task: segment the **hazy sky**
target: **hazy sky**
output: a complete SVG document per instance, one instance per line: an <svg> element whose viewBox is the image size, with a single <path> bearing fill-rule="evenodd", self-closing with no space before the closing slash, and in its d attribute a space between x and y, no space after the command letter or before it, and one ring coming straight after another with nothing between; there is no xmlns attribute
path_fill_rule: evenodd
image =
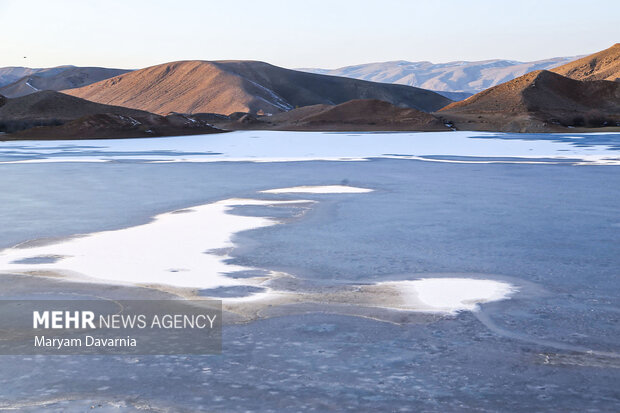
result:
<svg viewBox="0 0 620 413"><path fill-rule="evenodd" d="M137 68L177 60L254 59L286 67L317 67L332 68L361 63L394 60L445 62L456 60L479 60L495 58L531 60L591 53L620 42L620 0L614 0L355 0L262 0L206 0L202 1L166 0L0 0L0 66L48 67L66 64L128 68Z"/></svg>

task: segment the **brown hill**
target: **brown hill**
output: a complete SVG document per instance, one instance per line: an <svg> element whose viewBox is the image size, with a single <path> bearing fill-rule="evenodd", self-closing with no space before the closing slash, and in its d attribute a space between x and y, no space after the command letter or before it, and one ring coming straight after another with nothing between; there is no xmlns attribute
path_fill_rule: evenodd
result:
<svg viewBox="0 0 620 413"><path fill-rule="evenodd" d="M620 83L602 80L585 82L571 79L548 71L535 71L477 94L463 101L454 103L444 108L438 113L445 121L454 123L458 129L494 130L499 131L526 132L548 131L568 126L585 126L590 127L616 125L620 120Z"/></svg>
<svg viewBox="0 0 620 413"><path fill-rule="evenodd" d="M250 61L180 61L141 69L80 88L64 91L68 94L101 103L131 107L161 114L172 112L192 113L209 112L227 114L235 112L264 113L278 113L298 107L319 104L339 104L353 99L368 98L384 100L396 105L427 111L437 110L451 102L448 98L426 90L402 85L386 84L301 72L282 68L262 62Z"/></svg>
<svg viewBox="0 0 620 413"><path fill-rule="evenodd" d="M2 137L11 140L34 139L90 139L174 136L200 134L218 133L223 131L212 126L206 122L195 119L191 117L175 114L164 117L159 115L146 113L145 115L127 116L116 114L100 114L90 115L71 121L59 126L51 126L35 127Z"/></svg>
<svg viewBox="0 0 620 413"><path fill-rule="evenodd" d="M103 68L97 67L83 67L66 66L47 69L34 69L35 73L26 75L11 83L0 88L0 94L10 98L20 97L40 91L45 90L60 90L80 87L128 72L128 70Z"/></svg>
<svg viewBox="0 0 620 413"><path fill-rule="evenodd" d="M371 99L354 100L338 105L315 105L303 107L271 116L263 116L256 118L249 114L237 114L228 121L217 123L220 127L228 129L263 129L309 131L432 131L449 130L441 121L432 115L415 109L398 107L387 102Z"/></svg>
<svg viewBox="0 0 620 413"><path fill-rule="evenodd" d="M140 116L149 115L148 112L122 107L99 104L53 91L43 91L13 99L6 99L6 103L0 106L0 131L13 132L35 126L52 125L57 125L89 115L108 113L126 116Z"/></svg>
<svg viewBox="0 0 620 413"><path fill-rule="evenodd" d="M279 113L269 117L264 117L265 120L275 124L289 124L302 122L305 118L317 115L323 112L334 108L336 105L320 104L307 106L297 108L288 112Z"/></svg>
<svg viewBox="0 0 620 413"><path fill-rule="evenodd" d="M597 53L585 57L550 70L551 71L576 80L583 80L587 81L596 80L620 81L620 43L617 43L609 48Z"/></svg>

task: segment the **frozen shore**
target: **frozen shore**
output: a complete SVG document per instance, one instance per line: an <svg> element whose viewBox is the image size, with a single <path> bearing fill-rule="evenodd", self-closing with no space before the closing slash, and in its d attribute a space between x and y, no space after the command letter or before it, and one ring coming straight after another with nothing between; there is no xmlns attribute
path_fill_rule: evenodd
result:
<svg viewBox="0 0 620 413"><path fill-rule="evenodd" d="M225 134L154 138L65 141L36 141L0 142L0 163L11 163L133 161L162 163L175 162L282 162L319 160L340 161L355 161L379 158L413 159L434 162L479 163L553 163L566 162L578 164L620 164L616 138L619 134L513 134L482 132L420 132L390 133L386 132L360 133L256 131L238 131Z"/></svg>

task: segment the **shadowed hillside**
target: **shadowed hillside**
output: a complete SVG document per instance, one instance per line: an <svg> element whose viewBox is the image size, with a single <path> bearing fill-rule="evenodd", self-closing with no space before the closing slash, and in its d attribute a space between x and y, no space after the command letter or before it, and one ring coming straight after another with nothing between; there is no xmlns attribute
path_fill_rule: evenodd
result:
<svg viewBox="0 0 620 413"><path fill-rule="evenodd" d="M387 102L376 100L354 100L338 105L326 105L322 104L303 107L271 116L254 117L248 114L233 114L228 121L215 121L220 126L227 129L263 129L309 131L444 131L449 130L441 121L432 115L415 109L397 107Z"/></svg>
<svg viewBox="0 0 620 413"><path fill-rule="evenodd" d="M35 126L52 125L58 125L84 116L105 113L112 113L127 116L136 116L147 115L148 112L121 107L100 104L53 91L41 91L23 97L8 99L0 107L0 131L13 132Z"/></svg>
<svg viewBox="0 0 620 413"><path fill-rule="evenodd" d="M152 137L218 133L225 132L204 121L198 120L191 117L176 114L167 116L162 116L148 113L132 116L109 113L104 113L85 116L58 126L49 126L35 127L8 135L8 140L31 139L106 139Z"/></svg>

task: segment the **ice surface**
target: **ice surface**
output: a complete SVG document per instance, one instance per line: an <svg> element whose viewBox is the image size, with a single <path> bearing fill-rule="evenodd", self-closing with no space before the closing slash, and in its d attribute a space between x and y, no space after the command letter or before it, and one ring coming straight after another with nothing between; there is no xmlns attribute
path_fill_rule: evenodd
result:
<svg viewBox="0 0 620 413"><path fill-rule="evenodd" d="M287 132L280 131L238 131L233 133L160 138L66 141L17 141L0 143L0 162L66 162L72 159L85 161L102 160L106 161L135 160L146 162L211 162L234 161L269 162L322 160L347 161L374 158L388 158L411 159L439 162L496 162L491 158L503 158L502 162L508 162L505 158L513 158L510 162L523 163L543 159L547 162L570 160L575 163L600 164L620 164L620 153L618 146L620 134L573 134L569 135L553 134L526 135L477 132L367 133ZM461 157L469 159L441 159L432 157Z"/></svg>
<svg viewBox="0 0 620 413"><path fill-rule="evenodd" d="M372 189L362 188L340 185L330 185L326 186L301 186L285 188L274 189L261 191L259 192L266 193L271 193L275 194L284 193L314 193L318 194L339 193L363 193L372 192Z"/></svg>
<svg viewBox="0 0 620 413"><path fill-rule="evenodd" d="M149 223L118 230L98 232L68 239L54 244L29 248L17 246L0 252L0 270L13 272L54 271L78 278L98 282L145 285L166 285L191 288L213 288L248 284L248 279L241 280L222 275L226 273L253 269L226 263L227 255L208 253L212 250L220 250L234 246L232 238L235 233L251 229L274 225L278 222L270 218L234 215L226 213L236 205L277 205L311 201L275 201L235 198L185 209L180 213L171 212L158 215ZM53 256L64 257L55 262L23 265L24 260L41 256Z"/></svg>

